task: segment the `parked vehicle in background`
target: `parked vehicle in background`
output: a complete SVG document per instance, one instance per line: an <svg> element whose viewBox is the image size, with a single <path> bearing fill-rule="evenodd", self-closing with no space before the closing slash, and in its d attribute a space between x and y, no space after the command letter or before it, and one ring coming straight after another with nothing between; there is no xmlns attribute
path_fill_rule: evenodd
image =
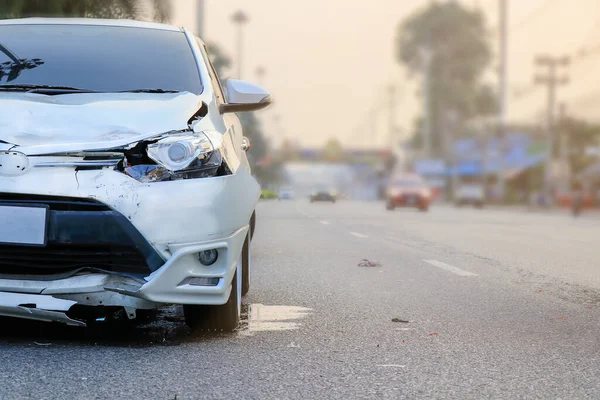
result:
<svg viewBox="0 0 600 400"><path fill-rule="evenodd" d="M454 201L456 206L459 207L465 205L472 205L478 208L482 208L484 206L486 197L485 188L484 184L475 179L470 179L465 181L460 182L454 193Z"/></svg>
<svg viewBox="0 0 600 400"><path fill-rule="evenodd" d="M336 191L325 186L320 186L312 191L310 198L311 203L314 202L330 202L335 203L336 201L337 195Z"/></svg>
<svg viewBox="0 0 600 400"><path fill-rule="evenodd" d="M294 199L295 195L293 188L289 187L285 186L287 187L281 187L278 192L278 199L281 200L290 200Z"/></svg>
<svg viewBox="0 0 600 400"><path fill-rule="evenodd" d="M428 211L431 200L431 192L426 183L419 175L411 174L401 175L391 180L388 184L386 190L386 207L389 211L399 207L407 207L416 208L424 212Z"/></svg>
<svg viewBox="0 0 600 400"><path fill-rule="evenodd" d="M208 57L205 44L189 31L167 25L123 20L76 19L25 19L0 22L0 95L0 315L83 326L100 318L135 318L138 310L154 309L169 304L183 305L186 322L194 328L231 331L239 325L241 297L249 288L251 234L260 187L252 176L246 154L247 146L236 112L259 110L271 103L270 95L264 89L246 82L229 79L223 88Z"/></svg>

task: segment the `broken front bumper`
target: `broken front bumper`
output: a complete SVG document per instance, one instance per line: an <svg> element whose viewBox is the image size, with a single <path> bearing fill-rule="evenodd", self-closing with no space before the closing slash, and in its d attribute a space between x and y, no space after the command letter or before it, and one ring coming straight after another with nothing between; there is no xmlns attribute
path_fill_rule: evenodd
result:
<svg viewBox="0 0 600 400"><path fill-rule="evenodd" d="M224 304L229 297L233 276L238 265L250 218L259 196L259 187L253 178L242 168L234 174L222 177L142 184L123 174L113 170L77 171L67 168L56 168L50 173L47 169L33 170L18 178L18 184L4 179L0 180L0 193L14 194L17 188L19 196L62 196L72 198L93 199L111 209L106 213L117 213L130 224L139 235L152 251L146 251L145 255L151 254L148 273L144 275L84 268L74 275L55 278L26 275L3 274L0 267L0 315L19 317L47 321L57 321L77 325L82 324L67 316L72 305L122 307L129 310L154 308L164 304ZM200 251L214 249L218 251L217 262L205 267L197 258Z"/></svg>

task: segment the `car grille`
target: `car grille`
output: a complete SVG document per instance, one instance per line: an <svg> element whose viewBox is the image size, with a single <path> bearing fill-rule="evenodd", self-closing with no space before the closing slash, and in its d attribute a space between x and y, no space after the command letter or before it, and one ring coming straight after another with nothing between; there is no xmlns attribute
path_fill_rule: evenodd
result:
<svg viewBox="0 0 600 400"><path fill-rule="evenodd" d="M107 211L111 209L104 204L92 199L75 198L67 197L45 196L24 194L6 193L0 193L0 204L5 203L34 204L43 204L48 206L50 210L59 211Z"/></svg>
<svg viewBox="0 0 600 400"><path fill-rule="evenodd" d="M83 269L93 269L138 276L146 276L164 264L162 258L125 217L105 204L92 199L8 193L0 193L0 205L14 204L25 205L46 205L49 209L49 220L46 245L40 247L0 244L0 276L4 277L30 275L41 276L73 273Z"/></svg>
<svg viewBox="0 0 600 400"><path fill-rule="evenodd" d="M29 247L0 245L0 270L2 274L15 275L34 275L57 274L65 273L84 268L93 268L108 271L135 274L148 274L148 268L145 258L134 248L102 245L96 246L85 246L62 244L50 244L45 247Z"/></svg>

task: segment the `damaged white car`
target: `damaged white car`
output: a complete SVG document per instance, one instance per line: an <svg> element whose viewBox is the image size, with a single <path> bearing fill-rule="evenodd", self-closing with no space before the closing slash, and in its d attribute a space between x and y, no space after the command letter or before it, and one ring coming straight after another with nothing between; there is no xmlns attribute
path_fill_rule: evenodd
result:
<svg viewBox="0 0 600 400"><path fill-rule="evenodd" d="M263 88L241 81L229 80L222 88L202 41L186 30L160 24L126 21L71 19L24 19L0 21L0 315L85 326L89 321L120 315L133 319L138 311L153 309L169 304L183 304L186 321L193 327L231 331L239 322L241 296L249 290L250 244L255 208L261 189L251 174L245 151L250 147L235 112L259 110L270 104L271 98Z"/></svg>

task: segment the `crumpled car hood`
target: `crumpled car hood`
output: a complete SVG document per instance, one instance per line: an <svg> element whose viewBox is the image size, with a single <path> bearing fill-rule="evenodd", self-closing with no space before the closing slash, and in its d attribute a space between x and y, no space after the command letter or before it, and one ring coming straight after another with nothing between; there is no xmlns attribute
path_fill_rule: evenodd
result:
<svg viewBox="0 0 600 400"><path fill-rule="evenodd" d="M0 93L0 140L30 149L47 150L59 149L70 150L93 150L127 144L152 136L170 131L186 129L188 120L202 105L200 98L195 94L185 92L162 94L132 93L107 93L73 94L51 96L38 94L18 93Z"/></svg>

